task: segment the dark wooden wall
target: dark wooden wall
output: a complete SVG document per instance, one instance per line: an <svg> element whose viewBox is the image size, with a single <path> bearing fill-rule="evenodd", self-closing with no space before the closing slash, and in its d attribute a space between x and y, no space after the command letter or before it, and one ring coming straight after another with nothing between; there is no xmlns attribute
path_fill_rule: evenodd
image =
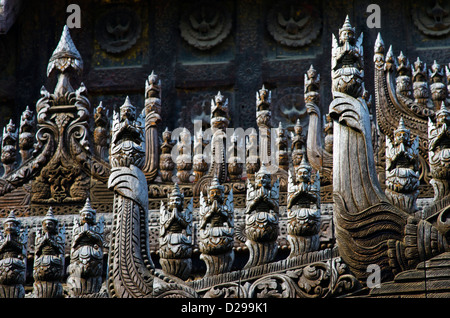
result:
<svg viewBox="0 0 450 318"><path fill-rule="evenodd" d="M102 100L104 106L113 109L121 105L127 94L138 108L143 108L145 79L153 69L162 79L163 127L175 128L180 126L191 127L193 118L207 118L211 99L220 90L229 100L232 119L230 126L247 128L255 125L255 93L263 84L272 91L273 119L275 124L282 120L286 127L292 126L298 117L306 127L308 118L306 114L303 99L304 74L312 64L321 75L321 109L325 115L331 98L330 87L331 33L337 34L347 14L358 34L364 32L366 89L373 95L373 45L379 31L388 47L391 43L396 56L402 51L413 62L418 56L430 66L435 58L441 65L450 62L450 30L448 19L436 26L428 25L429 31L416 25L430 17L429 2L407 1L347 1L343 0L323 1L302 1L238 0L211 1L203 14L211 33L218 33L211 43L197 43L184 39L180 27L181 20L192 28L192 21L202 22L202 10L199 1L181 1L177 0L153 1L99 1L85 0L79 1L23 0L20 14L8 33L0 36L0 127L4 126L11 116L18 126L20 114L28 104L33 111L39 95L40 86L45 85L48 90L53 89L54 82L46 78L47 62L57 44L68 15L66 8L72 2L81 7L81 29L71 29L72 37L84 60L84 72L82 80L87 86L94 107ZM287 21L292 12L295 21L305 18L306 26L296 31L302 35L296 40L284 39L278 18L279 11ZM381 8L381 29L368 29L366 7L376 2ZM124 34L106 32L106 26L126 25L127 18L130 23ZM418 19L414 10L421 12Z"/></svg>

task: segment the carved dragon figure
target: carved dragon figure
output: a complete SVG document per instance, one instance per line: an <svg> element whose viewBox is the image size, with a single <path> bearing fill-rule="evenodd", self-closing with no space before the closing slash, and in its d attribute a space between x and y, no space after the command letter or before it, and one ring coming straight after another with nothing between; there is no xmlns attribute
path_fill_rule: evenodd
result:
<svg viewBox="0 0 450 318"><path fill-rule="evenodd" d="M107 286L109 296L117 298L134 298L167 297L176 294L186 297L196 297L196 293L191 289L184 286L182 282L176 278L163 274L156 270L149 251L148 214L148 191L147 182L144 174L140 169L144 162L145 157L144 132L144 122L142 116L136 117L136 108L127 99L120 109L120 115L115 113L113 119L110 158L112 168L108 183L108 187L114 191L113 216L108 263L109 267Z"/></svg>
<svg viewBox="0 0 450 318"><path fill-rule="evenodd" d="M421 261L428 259L449 249L445 233L441 233L427 221L414 218L388 201L379 183L375 169L371 135L369 112L365 101L362 97L362 81L361 72L355 69L355 65L361 65L362 54L359 48L360 42L356 42L354 29L344 25L346 30L345 37L341 37L339 43L335 38L333 50L339 54L333 55L333 65L344 70L334 73L333 100L329 107L330 115L333 120L334 141L333 148L333 182L335 233L340 255L358 279L363 279L367 277L366 269L369 264L378 264L381 269L381 279L392 279L395 274L404 270L414 268ZM340 56L348 56L342 60L336 59ZM345 77L340 78L337 73Z"/></svg>

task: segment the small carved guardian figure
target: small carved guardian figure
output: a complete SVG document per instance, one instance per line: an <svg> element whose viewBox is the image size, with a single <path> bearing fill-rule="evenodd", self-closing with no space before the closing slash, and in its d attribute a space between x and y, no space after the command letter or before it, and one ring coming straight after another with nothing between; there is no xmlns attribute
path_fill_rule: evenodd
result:
<svg viewBox="0 0 450 318"><path fill-rule="evenodd" d="M171 151L174 146L174 142L172 140L172 132L166 127L165 131L162 134L162 138L161 153L160 157L159 164L161 179L164 182L172 182L173 172L175 165L173 161Z"/></svg>
<svg viewBox="0 0 450 318"><path fill-rule="evenodd" d="M325 139L324 150L329 153L332 154L333 152L333 124L332 119L331 119L329 114L328 113L325 117L325 125L324 129L325 135Z"/></svg>
<svg viewBox="0 0 450 318"><path fill-rule="evenodd" d="M132 164L138 167L143 165L145 157L145 152L140 138L144 130L144 122L142 116L137 116L136 111L136 107L132 105L128 96L120 109L119 113L114 112L113 117L113 122L111 143L110 150L110 159L111 165L115 167L120 166L129 166ZM139 143L135 141L139 139Z"/></svg>
<svg viewBox="0 0 450 318"><path fill-rule="evenodd" d="M410 134L410 130L406 128L403 119L400 119L399 127L394 132L394 140L392 141L386 136L386 188L385 192L389 200L395 205L411 214L417 212L416 200L419 193L419 182L419 138L417 137L411 143Z"/></svg>
<svg viewBox="0 0 450 318"><path fill-rule="evenodd" d="M426 63L425 63L418 57L416 61L414 62L412 71L413 89L413 93L414 101L419 104L429 108L433 110L434 106L433 103L429 102L429 90L428 86L426 69L427 69Z"/></svg>
<svg viewBox="0 0 450 318"><path fill-rule="evenodd" d="M9 215L3 223L3 231L0 231L0 298L24 298L25 294L24 284L26 280L27 244L28 238L28 232L26 228L22 228L20 222L16 219L14 211L11 211Z"/></svg>
<svg viewBox="0 0 450 318"><path fill-rule="evenodd" d="M261 166L255 177L255 186L249 180L247 186L247 191L245 217L245 231L247 239L245 243L249 249L250 254L249 259L244 268L247 268L268 263L274 260L278 250L277 239L279 231L279 178L271 186L271 175L265 166Z"/></svg>
<svg viewBox="0 0 450 318"><path fill-rule="evenodd" d="M185 127L181 132L179 136L179 140L176 146L178 149L178 155L176 158L177 177L178 177L180 183L190 183L191 170L193 165L191 154L191 146L192 142L190 133Z"/></svg>
<svg viewBox="0 0 450 318"><path fill-rule="evenodd" d="M438 110L443 102L447 102L448 94L447 87L445 84L445 77L443 69L435 60L431 67L431 70L428 71L431 84L430 85L431 98L434 104L434 109Z"/></svg>
<svg viewBox="0 0 450 318"><path fill-rule="evenodd" d="M161 82L156 74L153 71L148 77L145 84L145 105L144 109L145 117L145 130L146 160L142 169L146 176L147 181L154 181L158 174L159 158L159 144L158 127L162 119L161 116Z"/></svg>
<svg viewBox="0 0 450 318"><path fill-rule="evenodd" d="M109 122L108 118L109 113L103 105L101 101L99 105L95 110L94 117L94 122L95 126L93 135L93 139L95 152L98 156L104 160L107 160L109 146L108 141L109 143L109 126L108 128Z"/></svg>
<svg viewBox="0 0 450 318"><path fill-rule="evenodd" d="M404 97L411 98L413 94L412 93L411 69L411 66L409 61L403 53L404 52L400 52L400 54L397 58L398 64L397 69L396 86L396 90L397 94L403 95Z"/></svg>
<svg viewBox="0 0 450 318"><path fill-rule="evenodd" d="M301 254L318 250L319 246L319 233L321 221L320 198L320 175L317 171L313 181L311 177L312 169L304 155L302 161L296 170L295 181L289 169L288 186L287 211L288 222L287 227L288 239L291 249L290 258L301 255Z"/></svg>
<svg viewBox="0 0 450 318"><path fill-rule="evenodd" d="M200 208L199 213L200 217L199 232L199 248L201 253L200 257L206 264L207 268L205 276L209 276L229 272L234 260L234 256L233 245L234 241L233 237L234 233L234 215L233 194L231 190L225 201L224 186L220 184L218 178L214 177L209 188L208 198L204 199L203 192L200 192Z"/></svg>
<svg viewBox="0 0 450 318"><path fill-rule="evenodd" d="M211 141L211 162L209 174L218 177L220 182L225 182L227 178L226 138L225 131L229 124L230 120L228 104L228 99L223 96L220 91L218 93L211 102L211 116L210 118L212 134Z"/></svg>
<svg viewBox="0 0 450 318"><path fill-rule="evenodd" d="M282 125L280 121L279 126L276 130L277 133L276 140L277 151L279 168L285 170L283 171L288 171L289 167L288 146L288 141L286 131Z"/></svg>
<svg viewBox="0 0 450 318"><path fill-rule="evenodd" d="M202 130L198 130L194 136L194 147L193 166L194 182L200 181L200 178L204 176L208 169L208 164L205 159L204 148L206 146L206 142L203 139L203 134Z"/></svg>
<svg viewBox="0 0 450 318"><path fill-rule="evenodd" d="M19 147L22 160L22 163L30 158L34 148L33 147L35 139L35 122L34 118L33 113L27 106L25 110L21 115L19 133Z"/></svg>
<svg viewBox="0 0 450 318"><path fill-rule="evenodd" d="M63 287L61 281L64 275L64 261L65 239L65 226L59 227L58 221L54 215L51 206L42 221L42 228L36 231L35 246L35 255L33 271L34 283L34 293L36 298L59 298L63 297Z"/></svg>
<svg viewBox="0 0 450 318"><path fill-rule="evenodd" d="M256 93L256 120L259 131L259 148L261 164L264 165L270 163L271 149L271 130L272 126L271 121L272 116L271 109L271 91L267 90L263 84L261 89Z"/></svg>
<svg viewBox="0 0 450 318"><path fill-rule="evenodd" d="M291 132L291 151L292 161L294 168L300 165L302 158L304 155L306 143L306 138L303 133L303 128L301 124L299 119L297 119L297 121L294 127L294 132Z"/></svg>
<svg viewBox="0 0 450 318"><path fill-rule="evenodd" d="M92 208L89 198L86 201L85 206L81 209L79 218L74 218L74 224L72 232L72 240L70 264L68 268L69 277L67 281L68 291L71 297L85 296L84 297L94 296L99 293L102 283L103 261L103 247L104 219L102 216L97 223L96 218L96 211Z"/></svg>
<svg viewBox="0 0 450 318"><path fill-rule="evenodd" d="M430 118L428 123L429 153L429 159L431 176L432 178L430 182L433 186L434 192L435 193L434 200L439 200L447 196L450 192L449 188L450 184L450 112L447 108L444 102L442 102L440 110L436 112L436 122L433 122Z"/></svg>
<svg viewBox="0 0 450 318"><path fill-rule="evenodd" d="M243 144L243 140L237 137L234 132L231 138L230 143L228 147L228 174L231 181L240 181L242 176L243 170L243 163L244 159L242 154L241 156L241 152L244 148Z"/></svg>
<svg viewBox="0 0 450 318"><path fill-rule="evenodd" d="M7 125L3 130L2 140L1 159L2 164L3 162L4 172L4 176L8 175L12 171L16 165L17 155L17 149L18 131L15 124L13 123L11 119Z"/></svg>
<svg viewBox="0 0 450 318"><path fill-rule="evenodd" d="M358 39L356 39L355 28L352 27L348 15L341 29L339 29L339 39L338 41L333 33L332 41L332 92L338 92L345 93L353 97L360 97L362 93L362 85L364 76L363 63L363 48L362 43L363 35L362 32Z"/></svg>
<svg viewBox="0 0 450 318"><path fill-rule="evenodd" d="M160 262L164 272L178 277L184 280L189 277L192 267L192 223L193 199L191 199L185 210L184 207L184 196L181 192L177 183L175 183L173 190L169 195L167 208L161 201L160 218Z"/></svg>

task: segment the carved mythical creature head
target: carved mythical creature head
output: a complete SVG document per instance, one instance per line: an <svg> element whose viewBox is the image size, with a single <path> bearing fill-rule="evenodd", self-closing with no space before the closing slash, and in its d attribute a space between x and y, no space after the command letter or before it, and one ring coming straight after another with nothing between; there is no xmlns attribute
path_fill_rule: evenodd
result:
<svg viewBox="0 0 450 318"><path fill-rule="evenodd" d="M46 215L42 220L41 222L43 231L50 234L56 233L57 229L58 221L55 217L53 212L53 208L51 207L50 207Z"/></svg>

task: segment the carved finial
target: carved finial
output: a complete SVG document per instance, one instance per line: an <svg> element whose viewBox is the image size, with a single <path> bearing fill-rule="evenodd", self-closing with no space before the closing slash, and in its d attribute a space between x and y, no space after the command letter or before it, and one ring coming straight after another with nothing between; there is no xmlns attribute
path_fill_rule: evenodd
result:
<svg viewBox="0 0 450 318"><path fill-rule="evenodd" d="M83 69L83 62L80 54L76 48L73 42L69 32L69 28L65 24L60 40L49 61L47 69L47 76L50 76L51 72L55 69L59 70L62 73L71 68L77 72L77 73L81 73Z"/></svg>
<svg viewBox="0 0 450 318"><path fill-rule="evenodd" d="M380 33L378 33L375 43L374 48L374 53L377 54L383 54L384 52L385 46Z"/></svg>
<svg viewBox="0 0 450 318"><path fill-rule="evenodd" d="M435 59L431 67L431 68L428 72L431 82L442 82L444 79L444 72L440 64L437 63Z"/></svg>
<svg viewBox="0 0 450 318"><path fill-rule="evenodd" d="M426 80L426 71L425 73L426 67L426 63L423 62L420 58L421 57L417 57L417 59L414 63L412 67L413 81L416 82L422 82Z"/></svg>
<svg viewBox="0 0 450 318"><path fill-rule="evenodd" d="M155 74L153 69L151 73L148 77L145 83L145 87L146 95L147 98L152 97L157 98L161 98L161 81L158 76L158 75Z"/></svg>

